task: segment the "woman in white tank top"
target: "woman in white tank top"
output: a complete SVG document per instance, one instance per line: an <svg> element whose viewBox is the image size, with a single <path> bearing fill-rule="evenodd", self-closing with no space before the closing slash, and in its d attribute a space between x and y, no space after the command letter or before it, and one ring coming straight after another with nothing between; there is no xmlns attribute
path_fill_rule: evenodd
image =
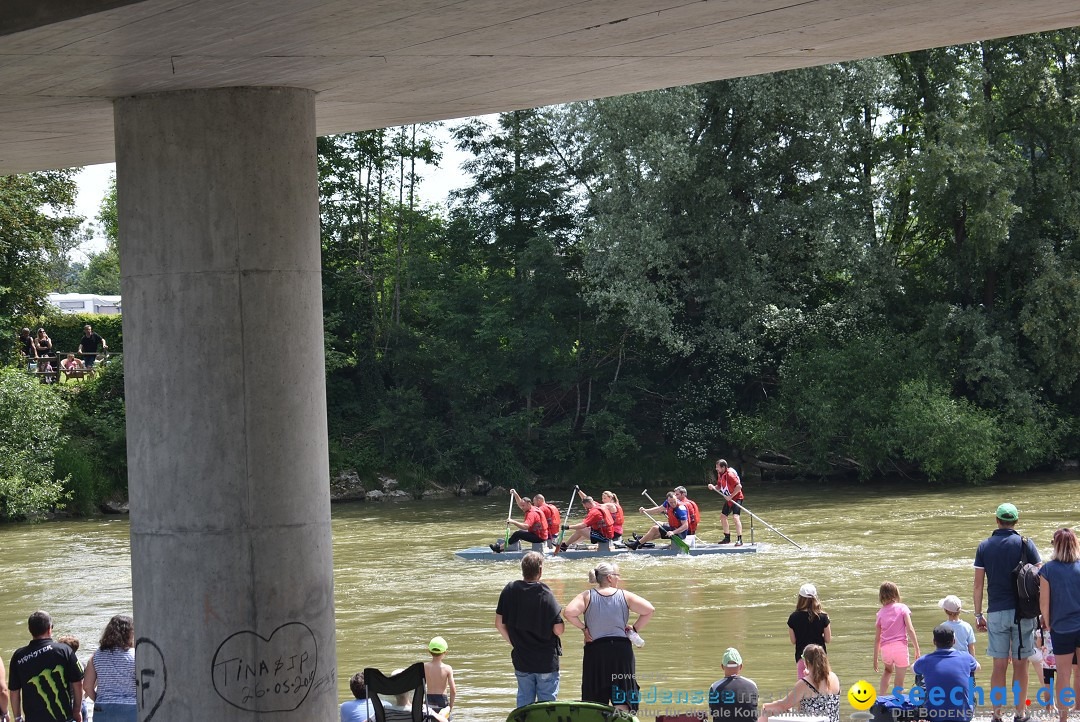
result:
<svg viewBox="0 0 1080 722"><path fill-rule="evenodd" d="M136 693L136 681L134 663L134 627L132 617L124 615L115 615L108 623L99 642L99 648L91 657L86 666L84 680L84 692L94 703L94 722L137 722Z"/></svg>

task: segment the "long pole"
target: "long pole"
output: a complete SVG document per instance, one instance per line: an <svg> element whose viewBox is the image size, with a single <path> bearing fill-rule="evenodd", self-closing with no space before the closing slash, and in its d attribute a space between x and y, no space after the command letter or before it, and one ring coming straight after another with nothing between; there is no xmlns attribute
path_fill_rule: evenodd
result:
<svg viewBox="0 0 1080 722"><path fill-rule="evenodd" d="M565 529L568 524L573 503L579 487L575 485L571 495L566 514L557 539L554 551L554 555L558 555L562 542Z"/></svg>
<svg viewBox="0 0 1080 722"><path fill-rule="evenodd" d="M729 499L730 503L736 506L750 515L754 519L755 519L799 549L802 550L803 548L791 539L778 530L760 517L755 514L750 510L736 501Z"/></svg>

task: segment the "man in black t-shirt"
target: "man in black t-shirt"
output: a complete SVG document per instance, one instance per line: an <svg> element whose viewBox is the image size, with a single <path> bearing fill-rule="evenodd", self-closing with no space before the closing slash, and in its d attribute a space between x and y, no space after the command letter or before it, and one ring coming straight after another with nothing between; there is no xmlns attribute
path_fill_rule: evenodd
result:
<svg viewBox="0 0 1080 722"><path fill-rule="evenodd" d="M30 644L17 650L12 657L9 669L9 687L11 695L11 706L16 722L77 722L82 722L83 672L75 654L69 646L52 640L52 624L50 616L45 611L37 611L30 616L28 626L33 639Z"/></svg>
<svg viewBox="0 0 1080 722"><path fill-rule="evenodd" d="M711 686L709 699L710 719L717 720L756 722L759 716L758 701L758 688L752 680L741 676L743 662L740 654L736 648L727 648L722 657L725 676Z"/></svg>
<svg viewBox="0 0 1080 722"><path fill-rule="evenodd" d="M87 369L92 368L96 360L96 356L99 350L108 350L107 342L100 335L93 331L91 325L88 324L84 326L84 335L80 340L79 347L83 362Z"/></svg>
<svg viewBox="0 0 1080 722"><path fill-rule="evenodd" d="M560 637L564 629L560 606L549 588L541 582L543 555L536 552L529 552L523 558L521 564L523 579L508 583L500 595L496 611L495 627L512 647L512 660L518 684L517 706L521 707L536 701L555 701L559 688L559 657L561 653Z"/></svg>

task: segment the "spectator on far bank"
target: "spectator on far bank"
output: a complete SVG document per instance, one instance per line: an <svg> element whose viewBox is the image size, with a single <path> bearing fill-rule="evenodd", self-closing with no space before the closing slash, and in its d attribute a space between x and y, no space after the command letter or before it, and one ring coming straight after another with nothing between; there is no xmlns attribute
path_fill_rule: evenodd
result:
<svg viewBox="0 0 1080 722"><path fill-rule="evenodd" d="M85 365L87 369L92 369L96 361L97 355L100 350L108 350L107 342L100 335L93 331L91 325L88 324L84 326L84 336L80 339L79 348Z"/></svg>
<svg viewBox="0 0 1080 722"><path fill-rule="evenodd" d="M18 349L19 353L29 368L29 364L37 359L37 346L29 328L24 327L20 332L18 343Z"/></svg>

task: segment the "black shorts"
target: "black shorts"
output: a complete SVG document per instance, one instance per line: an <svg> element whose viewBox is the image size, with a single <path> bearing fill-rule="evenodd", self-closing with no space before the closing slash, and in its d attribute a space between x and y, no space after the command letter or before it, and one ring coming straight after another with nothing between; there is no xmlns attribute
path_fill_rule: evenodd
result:
<svg viewBox="0 0 1080 722"><path fill-rule="evenodd" d="M741 507L727 502L725 504L722 510L722 514L726 516L733 514L741 516Z"/></svg>
<svg viewBox="0 0 1080 722"><path fill-rule="evenodd" d="M533 543L542 543L546 541L533 532L521 530L518 530L511 535L508 542L511 544L522 541Z"/></svg>
<svg viewBox="0 0 1080 722"><path fill-rule="evenodd" d="M659 524L659 530L660 538L665 539L671 538L673 529L669 524ZM687 531L683 531L676 536L685 539L687 535Z"/></svg>
<svg viewBox="0 0 1080 722"><path fill-rule="evenodd" d="M1054 681L1055 677L1056 669L1044 668L1043 671L1043 683L1047 685L1052 685Z"/></svg>

